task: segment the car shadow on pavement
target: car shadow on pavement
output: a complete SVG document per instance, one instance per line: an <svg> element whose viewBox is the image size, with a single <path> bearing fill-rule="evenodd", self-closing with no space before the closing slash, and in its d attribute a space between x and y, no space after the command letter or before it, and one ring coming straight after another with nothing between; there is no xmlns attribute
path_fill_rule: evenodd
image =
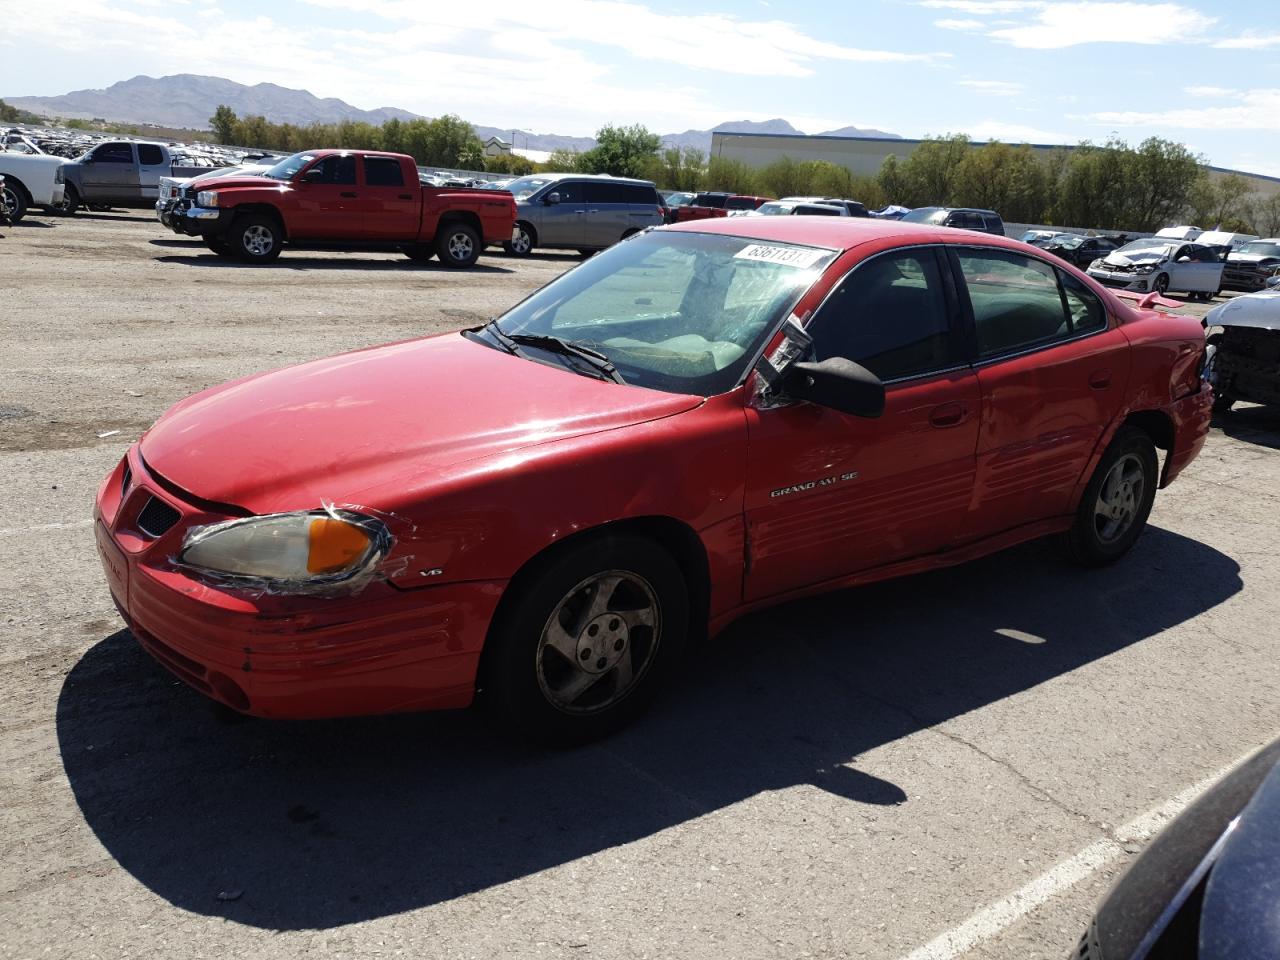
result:
<svg viewBox="0 0 1280 960"><path fill-rule="evenodd" d="M153 258L157 262L185 264L189 266L260 270L264 269L323 270L405 271L456 274L509 274L515 272L511 268L491 265L481 262L467 268L452 268L434 261L416 262L404 256L388 255L387 259L324 258L285 254L269 264L251 264L210 254L189 256L171 255L157 256Z"/></svg>
<svg viewBox="0 0 1280 960"><path fill-rule="evenodd" d="M110 855L142 884L180 908L270 930L330 928L439 903L644 838L770 790L811 783L855 805L909 803L902 787L858 769L859 754L1019 693L1192 619L1242 589L1237 563L1207 545L1152 527L1129 558L1110 569L1087 571L1068 564L1049 543L1032 544L954 569L798 601L749 617L691 654L680 683L640 722L606 742L570 751L527 750L498 738L471 712L315 722L219 721L201 697L170 677L122 630L93 646L68 674L60 695L56 725L65 770L86 821Z"/></svg>
<svg viewBox="0 0 1280 960"><path fill-rule="evenodd" d="M1234 439L1272 449L1280 449L1280 406L1244 405L1237 405L1228 413L1215 415L1213 425L1221 429L1224 434Z"/></svg>

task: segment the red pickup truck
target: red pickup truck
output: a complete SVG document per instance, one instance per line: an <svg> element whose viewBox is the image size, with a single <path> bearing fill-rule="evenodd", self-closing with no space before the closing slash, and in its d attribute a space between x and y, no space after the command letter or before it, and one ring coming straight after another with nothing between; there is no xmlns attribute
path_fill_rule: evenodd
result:
<svg viewBox="0 0 1280 960"><path fill-rule="evenodd" d="M510 242L516 215L515 199L509 192L466 188L440 188L421 184L414 159L403 154L329 149L300 152L280 161L263 175L206 180L185 191L170 220L175 233L201 237L216 254L253 263L268 263L278 257L284 244L297 249L398 250L417 262L437 256L448 267L470 267L486 245Z"/></svg>

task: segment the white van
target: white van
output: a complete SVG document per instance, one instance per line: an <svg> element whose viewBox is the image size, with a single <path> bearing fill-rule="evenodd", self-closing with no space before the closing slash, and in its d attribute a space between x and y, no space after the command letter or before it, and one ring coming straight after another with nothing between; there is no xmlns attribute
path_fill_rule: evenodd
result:
<svg viewBox="0 0 1280 960"><path fill-rule="evenodd" d="M1247 243L1260 239L1256 236L1215 230L1203 232L1196 238L1196 242L1215 248L1224 259L1231 253L1235 252Z"/></svg>

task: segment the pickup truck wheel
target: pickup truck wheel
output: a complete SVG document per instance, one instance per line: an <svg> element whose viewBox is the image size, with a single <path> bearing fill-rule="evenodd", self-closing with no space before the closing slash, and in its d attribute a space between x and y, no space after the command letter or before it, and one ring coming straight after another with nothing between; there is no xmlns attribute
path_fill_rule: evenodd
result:
<svg viewBox="0 0 1280 960"><path fill-rule="evenodd" d="M512 241L504 242L503 249L509 256L523 257L528 256L532 251L535 245L534 236L530 227L524 223L516 223Z"/></svg>
<svg viewBox="0 0 1280 960"><path fill-rule="evenodd" d="M3 190L3 204L5 217L10 224L15 224L22 220L27 211L28 205L24 191L20 186L13 184L6 178Z"/></svg>
<svg viewBox="0 0 1280 960"><path fill-rule="evenodd" d="M81 204L81 199L77 189L74 185L67 183L64 189L64 194L62 202L53 208L58 214L65 216L73 216L77 211Z"/></svg>
<svg viewBox="0 0 1280 960"><path fill-rule="evenodd" d="M415 262L425 262L430 261L435 254L435 250L431 246L419 244L405 247L402 252L410 259Z"/></svg>
<svg viewBox="0 0 1280 960"><path fill-rule="evenodd" d="M1158 459L1151 437L1136 427L1122 427L1106 450L1084 492L1072 527L1067 535L1067 547L1076 561L1086 566L1101 566L1119 559L1131 548L1144 528L1153 504L1159 477Z"/></svg>
<svg viewBox="0 0 1280 960"><path fill-rule="evenodd" d="M276 220L263 214L250 213L236 218L232 225L228 235L229 246L236 256L248 262L262 264L272 262L279 256L281 248L281 229Z"/></svg>
<svg viewBox="0 0 1280 960"><path fill-rule="evenodd" d="M457 268L471 267L478 260L482 247L480 237L474 229L465 223L455 221L448 223L438 232L435 243L436 251L440 260L444 265Z"/></svg>
<svg viewBox="0 0 1280 960"><path fill-rule="evenodd" d="M683 574L671 555L651 540L626 535L601 537L573 546L554 556L524 585L505 608L491 633L481 682L480 703L492 712L501 725L516 736L554 745L570 745L603 736L638 716L678 664L688 628L688 596Z"/></svg>

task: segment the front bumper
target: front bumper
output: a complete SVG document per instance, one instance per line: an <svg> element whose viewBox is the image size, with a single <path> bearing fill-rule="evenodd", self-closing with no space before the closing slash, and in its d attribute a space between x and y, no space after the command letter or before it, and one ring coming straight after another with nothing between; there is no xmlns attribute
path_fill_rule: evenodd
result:
<svg viewBox="0 0 1280 960"><path fill-rule="evenodd" d="M1266 281L1275 274L1271 271L1263 272L1258 270L1234 269L1229 267L1224 270L1222 283L1223 289L1247 292L1254 292L1266 289Z"/></svg>
<svg viewBox="0 0 1280 960"><path fill-rule="evenodd" d="M228 209L206 208L184 205L180 203L170 211L170 228L177 233L190 236L215 236L227 231L234 211Z"/></svg>
<svg viewBox="0 0 1280 960"><path fill-rule="evenodd" d="M95 508L95 533L111 595L138 642L171 673L205 695L243 713L270 718L313 718L363 715L466 706L473 698L480 652L504 582L475 582L405 590L377 580L355 595L331 598L256 596L211 586L171 563L189 526L225 519L179 496L149 472L135 445L101 485ZM180 516L157 537L144 533L139 519L154 498Z"/></svg>
<svg viewBox="0 0 1280 960"><path fill-rule="evenodd" d="M1138 274L1131 272L1116 272L1091 269L1087 271L1089 277L1108 287L1129 290L1140 292L1149 292L1157 272L1146 274Z"/></svg>

